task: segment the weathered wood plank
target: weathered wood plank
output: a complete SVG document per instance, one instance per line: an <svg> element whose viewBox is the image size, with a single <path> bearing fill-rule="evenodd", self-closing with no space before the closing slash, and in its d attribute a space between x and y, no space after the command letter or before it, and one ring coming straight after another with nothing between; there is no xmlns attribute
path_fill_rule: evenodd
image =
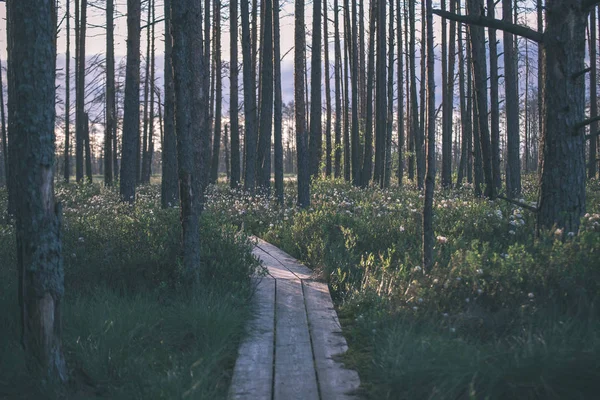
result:
<svg viewBox="0 0 600 400"><path fill-rule="evenodd" d="M292 272L297 275L298 279L309 279L313 276L312 270L300 263L293 257L282 250L271 244L257 237L257 246L276 259L283 265Z"/></svg>
<svg viewBox="0 0 600 400"><path fill-rule="evenodd" d="M240 346L229 392L229 399L258 399L271 400L273 383L273 357L275 298L276 280L267 276L259 281L254 299L256 314L247 327L248 335Z"/></svg>
<svg viewBox="0 0 600 400"><path fill-rule="evenodd" d="M276 331L274 400L318 400L319 396L307 319L301 282L300 280L278 280L276 298Z"/></svg>
<svg viewBox="0 0 600 400"><path fill-rule="evenodd" d="M360 384L359 376L356 371L345 369L341 362L336 361L336 357L346 352L348 347L346 341L342 335L342 330L333 305L327 284L319 282L305 280L303 283L307 314L309 323L316 369L322 399L326 400L333 399L356 399L355 393Z"/></svg>

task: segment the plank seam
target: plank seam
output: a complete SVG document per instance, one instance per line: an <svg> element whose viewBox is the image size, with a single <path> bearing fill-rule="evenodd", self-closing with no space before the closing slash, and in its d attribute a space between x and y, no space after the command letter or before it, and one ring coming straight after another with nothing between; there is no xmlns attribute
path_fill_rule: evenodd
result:
<svg viewBox="0 0 600 400"><path fill-rule="evenodd" d="M309 337L311 347L311 351L313 362L313 366L315 374L317 386L317 391L319 399L322 399L321 388L317 366L316 358L315 353L313 342L313 335L311 327L311 321L310 321L308 309L306 301L305 288L304 280L301 279L300 282L302 291L304 306L306 314Z"/></svg>

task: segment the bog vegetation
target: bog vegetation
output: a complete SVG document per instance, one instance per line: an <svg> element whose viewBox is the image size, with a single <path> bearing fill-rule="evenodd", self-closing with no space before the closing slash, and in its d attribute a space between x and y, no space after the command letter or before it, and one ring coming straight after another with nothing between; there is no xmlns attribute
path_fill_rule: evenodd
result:
<svg viewBox="0 0 600 400"><path fill-rule="evenodd" d="M20 343L14 227L0 222L0 308L5 311L0 315L0 398L40 399L53 398L173 399L177 398L212 399L225 397L238 344L249 310L247 304L253 288L249 276L258 269L258 262L251 255L251 243L234 225L222 223L209 213L202 217L202 286L191 294L181 280L181 267L176 261L179 249L180 227L177 208L161 209L159 187L143 186L135 206L120 203L117 192L95 185L58 185L57 198L63 202L64 219L63 242L66 293L63 302L63 344L71 379L69 387L49 386L40 380L33 379ZM6 190L0 190L0 209L6 207Z"/></svg>

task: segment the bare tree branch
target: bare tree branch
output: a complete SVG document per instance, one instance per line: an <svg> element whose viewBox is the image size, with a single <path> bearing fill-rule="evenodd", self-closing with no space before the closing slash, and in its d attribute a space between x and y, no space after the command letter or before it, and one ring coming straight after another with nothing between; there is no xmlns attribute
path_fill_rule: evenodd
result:
<svg viewBox="0 0 600 400"><path fill-rule="evenodd" d="M591 118L586 119L575 125L574 129L573 134L575 137L577 135L579 130L595 122L600 121L600 116L596 116ZM590 139L593 135L586 135L586 139Z"/></svg>
<svg viewBox="0 0 600 400"><path fill-rule="evenodd" d="M538 43L543 43L543 34L539 32L524 26L510 23L500 20L483 16L461 15L438 9L433 9L432 13L447 19L466 24L481 26L501 30L529 39Z"/></svg>
<svg viewBox="0 0 600 400"><path fill-rule="evenodd" d="M538 208L522 202L520 201L509 198L503 195L498 195L497 197L510 203L518 206L528 210L529 211L536 213L538 212Z"/></svg>

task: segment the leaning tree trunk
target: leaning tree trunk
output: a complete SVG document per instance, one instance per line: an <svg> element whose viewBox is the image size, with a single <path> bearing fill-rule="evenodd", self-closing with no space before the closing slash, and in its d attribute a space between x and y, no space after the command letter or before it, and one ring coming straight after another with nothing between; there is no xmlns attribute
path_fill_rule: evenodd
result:
<svg viewBox="0 0 600 400"><path fill-rule="evenodd" d="M123 125L120 177L120 194L122 201L133 203L135 199L135 195L137 176L137 152L139 148L139 130L140 126L139 115L140 57L140 50L141 0L127 0L127 23L128 27L126 76Z"/></svg>
<svg viewBox="0 0 600 400"><path fill-rule="evenodd" d="M164 133L162 145L162 168L161 191L161 204L163 208L176 206L179 201L177 154L177 150L175 128L175 95L174 90L172 57L173 41L171 33L171 0L164 0L165 18L165 39L164 72L164 86L165 90L164 107Z"/></svg>
<svg viewBox="0 0 600 400"><path fill-rule="evenodd" d="M305 37L304 0L295 0L295 35L294 58L294 83L295 99L296 133L298 168L298 176L297 180L298 188L298 205L303 208L308 208L310 205L310 177L306 125L304 82L305 66L305 62L304 49L306 44Z"/></svg>
<svg viewBox="0 0 600 400"><path fill-rule="evenodd" d="M16 215L17 260L19 275L19 297L21 309L21 325L22 341L31 367L41 366L44 375L51 381L66 382L67 370L61 344L61 303L64 293L64 276L61 243L61 206L55 202L54 189L55 151L54 139L55 121L55 68L56 46L55 1L9 0L7 6L9 29L9 59L11 64L12 96L9 100L9 154L11 168L17 178L11 186L19 202L15 205Z"/></svg>

